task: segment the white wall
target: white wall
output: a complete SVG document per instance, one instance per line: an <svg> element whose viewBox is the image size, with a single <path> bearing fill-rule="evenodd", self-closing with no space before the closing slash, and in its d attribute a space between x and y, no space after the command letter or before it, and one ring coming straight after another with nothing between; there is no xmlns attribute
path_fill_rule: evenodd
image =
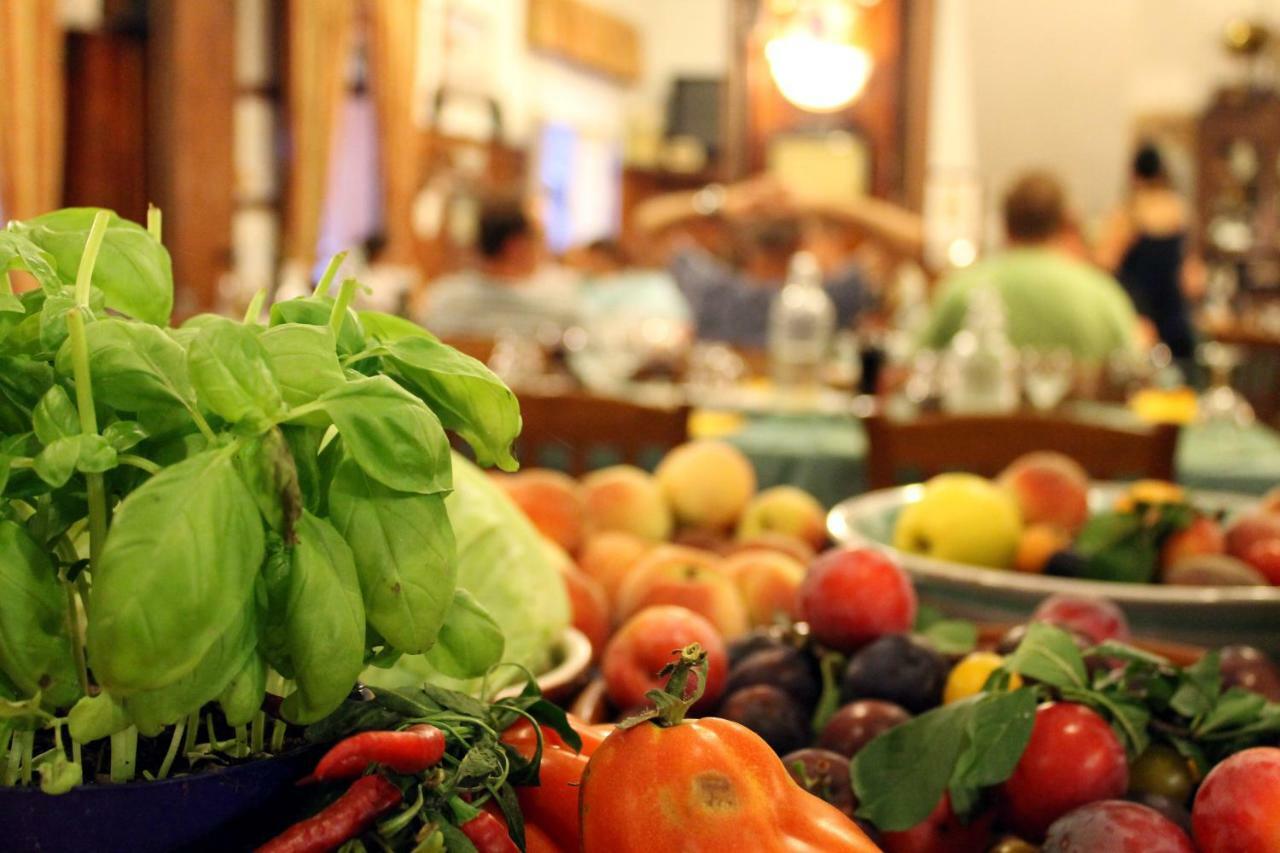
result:
<svg viewBox="0 0 1280 853"><path fill-rule="evenodd" d="M1261 17L1275 28L1280 24L1280 1L1272 0L967 0L980 168L990 199L1017 171L1039 165L1051 166L1064 175L1082 212L1094 218L1119 198L1131 143L1134 119L1143 114L1199 112L1219 84L1229 78L1234 68L1219 45L1224 22L1235 16Z"/></svg>

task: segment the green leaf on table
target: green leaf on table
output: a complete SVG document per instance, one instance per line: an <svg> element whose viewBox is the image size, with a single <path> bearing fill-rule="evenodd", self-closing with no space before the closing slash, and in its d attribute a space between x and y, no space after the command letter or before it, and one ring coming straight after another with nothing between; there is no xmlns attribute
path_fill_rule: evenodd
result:
<svg viewBox="0 0 1280 853"><path fill-rule="evenodd" d="M45 550L17 523L0 519L0 669L25 696L41 695L47 708L68 708L81 694L65 618L66 600L55 570Z"/></svg>
<svg viewBox="0 0 1280 853"><path fill-rule="evenodd" d="M1138 700L1114 690L1097 690L1086 688L1077 688L1063 685L1059 689L1059 693L1064 700L1084 704L1101 713L1108 721L1125 748L1130 760L1136 759L1149 745L1150 739L1147 729L1151 716L1150 710Z"/></svg>
<svg viewBox="0 0 1280 853"><path fill-rule="evenodd" d="M222 448L205 451L162 470L125 498L118 508L93 579L94 605L88 617L88 659L98 681L116 695L162 687L191 672L230 628L243 620L242 612L252 597L253 582L264 559L263 525L255 502L237 472L232 451ZM243 663L243 655L234 662L236 672Z"/></svg>
<svg viewBox="0 0 1280 853"><path fill-rule="evenodd" d="M365 635L365 612L352 550L329 522L303 511L297 526L298 545L292 548L284 620L289 657L293 665L297 690L285 699L282 711L291 722L306 724L318 721L336 709L348 694L362 670Z"/></svg>
<svg viewBox="0 0 1280 853"><path fill-rule="evenodd" d="M186 369L186 354L177 343L157 327L111 318L90 322L85 331L95 403L130 412L143 412L166 409L176 405L194 408L194 394ZM65 343L57 354L57 372L65 378L73 375L70 347Z"/></svg>
<svg viewBox="0 0 1280 853"><path fill-rule="evenodd" d="M1112 658L1131 663L1137 663L1149 667L1167 668L1173 666L1167 659L1159 655L1113 640L1107 640L1089 649L1085 655L1089 657Z"/></svg>
<svg viewBox="0 0 1280 853"><path fill-rule="evenodd" d="M1071 636L1061 629L1046 623L1035 622L1030 624L1024 637L1017 648L1005 661L1004 669L1032 678L1058 688L1071 687L1083 689L1088 685L1086 668L1080 651Z"/></svg>
<svg viewBox="0 0 1280 853"><path fill-rule="evenodd" d="M285 401L291 407L297 407L314 401L326 393L344 384L346 379L336 353L336 343L328 326L288 323L270 327L261 333L259 340L266 351L268 364ZM326 426L329 421L320 414L312 425Z"/></svg>
<svg viewBox="0 0 1280 853"><path fill-rule="evenodd" d="M49 444L58 439L80 434L81 430L77 409L63 387L55 385L42 397L32 413L34 432L43 444Z"/></svg>
<svg viewBox="0 0 1280 853"><path fill-rule="evenodd" d="M112 213L104 237L92 274L92 286L104 294L107 307L122 314L159 326L168 323L173 303L173 284L171 260L165 247L143 227ZM14 224L12 228L48 254L60 279L68 284L75 281L88 236L98 208L79 207L63 209Z"/></svg>
<svg viewBox="0 0 1280 853"><path fill-rule="evenodd" d="M284 410L284 402L267 361L267 352L253 328L224 318L202 326L190 342L187 351L187 363L190 380L200 402L230 424L245 422L251 429L260 429Z"/></svg>
<svg viewBox="0 0 1280 853"><path fill-rule="evenodd" d="M454 591L452 603L439 632L436 643L426 653L427 662L438 671L450 677L463 679L481 676L491 667L500 661L504 650L505 638L501 628L483 606L466 590L459 588Z"/></svg>
<svg viewBox="0 0 1280 853"><path fill-rule="evenodd" d="M518 466L511 447L521 431L522 423L518 401L510 389L481 362L429 337L413 336L389 342L377 351L390 363L406 386L425 401L437 414L445 427L459 434L475 451L478 463L483 466L496 465L506 471L514 471Z"/></svg>
<svg viewBox="0 0 1280 853"><path fill-rule="evenodd" d="M945 655L964 655L974 650L977 646L978 634L977 625L966 620L942 619L931 623L928 627L918 633L930 643L936 650Z"/></svg>
<svg viewBox="0 0 1280 853"><path fill-rule="evenodd" d="M375 376L349 382L323 396L320 401L340 433L350 458L368 475L391 489L424 495L446 492L452 488L450 446L439 420L427 406L386 376Z"/></svg>
<svg viewBox="0 0 1280 853"><path fill-rule="evenodd" d="M1220 654L1216 651L1207 653L1192 665L1181 670L1183 677L1179 686L1169 701L1169 706L1175 711L1185 717L1195 719L1209 712L1217 703L1222 692L1222 684L1220 668Z"/></svg>
<svg viewBox="0 0 1280 853"><path fill-rule="evenodd" d="M1239 687L1231 687L1222 694L1214 705L1195 726L1194 733L1200 737L1244 724L1254 720L1267 704L1266 699L1259 694Z"/></svg>
<svg viewBox="0 0 1280 853"><path fill-rule="evenodd" d="M958 814L968 814L976 803L983 788L1001 783L1011 776L1029 741L1034 723L1037 702L1035 692L1029 688L1021 688L1012 692L988 693L979 699L967 721L965 744L958 757L948 785L953 810Z"/></svg>
<svg viewBox="0 0 1280 853"><path fill-rule="evenodd" d="M349 457L339 462L329 489L330 520L354 552L368 623L394 647L406 653L424 653L435 641L452 600L456 579L456 555L452 529L442 495L425 495L396 492L371 477Z"/></svg>

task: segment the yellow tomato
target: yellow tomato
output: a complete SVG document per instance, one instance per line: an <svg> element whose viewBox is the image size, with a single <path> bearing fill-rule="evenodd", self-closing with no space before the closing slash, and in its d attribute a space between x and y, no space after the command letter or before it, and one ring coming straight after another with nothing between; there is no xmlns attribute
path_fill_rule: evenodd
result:
<svg viewBox="0 0 1280 853"><path fill-rule="evenodd" d="M945 686L943 700L944 704L949 704L966 698L980 692L990 675L1004 663L1004 658L996 653L985 651L975 651L960 660L950 672ZM1022 685L1022 679L1016 674L1012 674L1008 689L1016 689Z"/></svg>
<svg viewBox="0 0 1280 853"><path fill-rule="evenodd" d="M1122 511L1132 510L1136 504L1140 503L1153 505L1182 503L1186 500L1185 490L1179 485L1165 481L1148 479L1135 482L1130 486L1126 493L1119 498L1116 503L1116 509Z"/></svg>

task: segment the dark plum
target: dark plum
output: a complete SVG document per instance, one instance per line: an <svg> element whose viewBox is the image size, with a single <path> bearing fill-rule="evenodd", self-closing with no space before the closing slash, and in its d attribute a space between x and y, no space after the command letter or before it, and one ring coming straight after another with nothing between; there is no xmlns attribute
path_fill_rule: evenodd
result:
<svg viewBox="0 0 1280 853"><path fill-rule="evenodd" d="M816 748L804 748L788 754L781 760L794 780L804 789L833 805L852 818L857 806L856 796L853 792L850 780L849 762L847 758L829 750Z"/></svg>
<svg viewBox="0 0 1280 853"><path fill-rule="evenodd" d="M1043 573L1050 576L1069 577L1082 577L1085 573L1087 561L1081 554L1069 549L1054 552L1046 561Z"/></svg>
<svg viewBox="0 0 1280 853"><path fill-rule="evenodd" d="M1127 800L1140 804L1155 810L1188 833L1192 832L1191 817L1189 809L1186 805L1174 801L1168 797L1159 794L1131 792L1126 796Z"/></svg>
<svg viewBox="0 0 1280 853"><path fill-rule="evenodd" d="M767 685L754 685L737 690L728 696L721 705L718 716L739 723L757 734L780 755L798 750L808 743L810 733L807 715L802 707L784 692L775 687Z"/></svg>
<svg viewBox="0 0 1280 853"><path fill-rule="evenodd" d="M850 659L842 679L841 696L844 701L867 698L882 699L899 705L913 713L920 713L939 704L949 668L947 659L928 644L903 633L882 637L866 646Z"/></svg>
<svg viewBox="0 0 1280 853"><path fill-rule="evenodd" d="M1272 702L1280 702L1280 671L1264 652L1254 647L1243 645L1224 646L1220 651L1220 660L1221 672L1224 687L1240 687L1262 695Z"/></svg>
<svg viewBox="0 0 1280 853"><path fill-rule="evenodd" d="M821 679L816 662L812 657L794 648L786 647L777 647L758 650L749 654L731 667L726 692L731 693L744 687L763 684L777 687L806 708L813 708L821 691Z"/></svg>
<svg viewBox="0 0 1280 853"><path fill-rule="evenodd" d="M1136 803L1119 800L1103 800L1086 804L1060 817L1049 827L1042 850L1046 853L1157 853L1195 853L1188 834L1155 810Z"/></svg>
<svg viewBox="0 0 1280 853"><path fill-rule="evenodd" d="M760 651L787 647L781 631L776 628L756 628L729 643L727 647L730 668L735 667L742 659L756 652Z"/></svg>
<svg viewBox="0 0 1280 853"><path fill-rule="evenodd" d="M898 705L881 700L867 699L853 701L841 707L830 717L818 739L819 746L850 758L854 757L860 749L880 734L892 727L911 719L911 714Z"/></svg>

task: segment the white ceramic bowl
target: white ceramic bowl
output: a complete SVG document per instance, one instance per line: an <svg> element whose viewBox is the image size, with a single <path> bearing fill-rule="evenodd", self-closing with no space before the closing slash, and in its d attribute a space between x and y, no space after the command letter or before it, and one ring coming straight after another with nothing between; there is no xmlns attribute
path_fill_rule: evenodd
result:
<svg viewBox="0 0 1280 853"><path fill-rule="evenodd" d="M913 579L921 600L961 617L990 622L1018 622L1025 618L1043 598L1056 593L1109 599L1123 608L1135 635L1214 647L1235 643L1253 644L1274 654L1280 653L1280 587L1200 587L1104 582L990 569L903 553L890 545L897 515L905 505L920 500L924 488L919 484L872 492L841 502L828 514L828 528L833 539L840 544L877 547L895 554ZM1229 518L1255 507L1257 498L1217 492L1193 492L1191 498L1198 507L1224 510ZM1126 486L1101 482L1090 489L1089 504L1094 511L1109 507Z"/></svg>

